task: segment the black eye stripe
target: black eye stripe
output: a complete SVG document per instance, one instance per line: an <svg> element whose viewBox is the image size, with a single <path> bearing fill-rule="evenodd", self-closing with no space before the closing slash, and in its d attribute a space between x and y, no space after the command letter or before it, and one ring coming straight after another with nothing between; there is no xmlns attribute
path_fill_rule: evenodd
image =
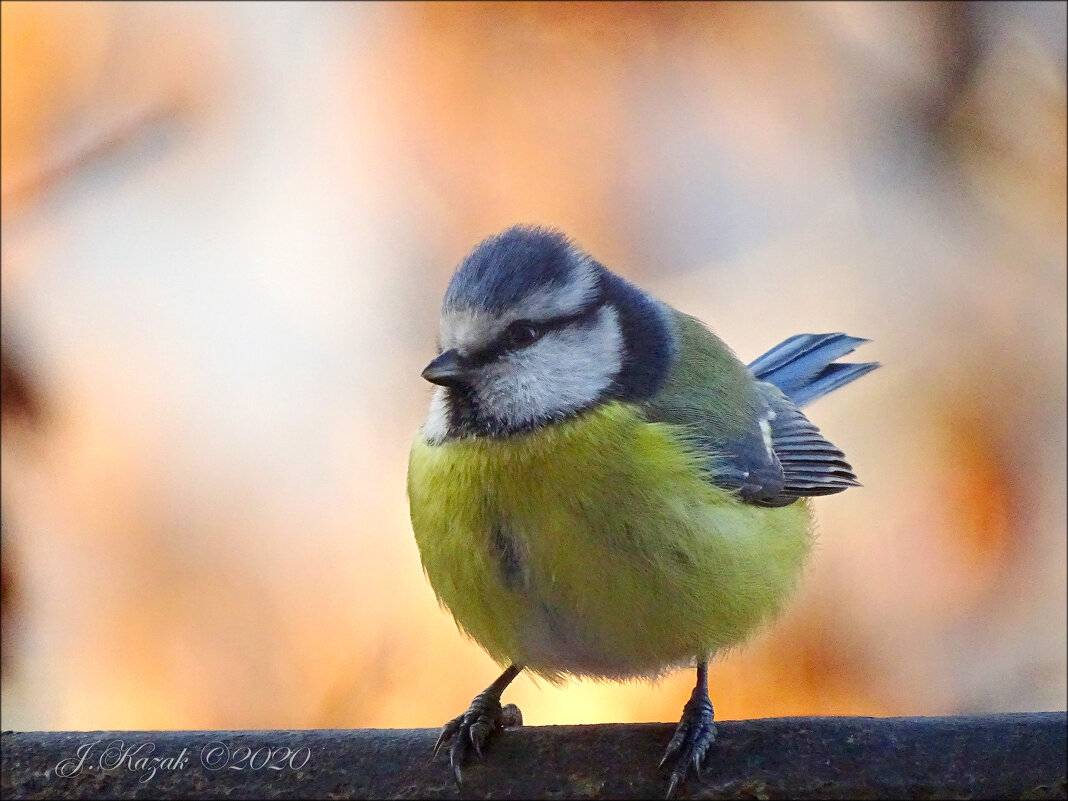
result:
<svg viewBox="0 0 1068 801"><path fill-rule="evenodd" d="M571 314L540 320L532 320L528 322L538 329L541 335L568 327L577 323L585 323L594 320L602 307L602 301L598 298L576 312ZM495 340L485 347L466 356L464 360L469 366L478 367L489 363L497 359L509 349L508 330L506 329Z"/></svg>

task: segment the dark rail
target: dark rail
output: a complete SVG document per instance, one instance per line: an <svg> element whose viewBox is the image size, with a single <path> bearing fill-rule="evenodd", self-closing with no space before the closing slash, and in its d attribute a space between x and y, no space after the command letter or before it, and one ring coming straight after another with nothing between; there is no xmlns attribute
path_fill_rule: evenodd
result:
<svg viewBox="0 0 1068 801"><path fill-rule="evenodd" d="M0 795L7 799L26 798L459 798L442 757L433 764L428 761L436 730L394 730L3 732ZM692 779L679 791L680 798L1065 798L1068 726L1064 712L955 717L905 718L782 718L719 723L718 738L710 752L702 783ZM524 727L503 732L488 745L486 761L465 769L462 798L658 798L666 791L666 777L653 771L675 727L670 724Z"/></svg>

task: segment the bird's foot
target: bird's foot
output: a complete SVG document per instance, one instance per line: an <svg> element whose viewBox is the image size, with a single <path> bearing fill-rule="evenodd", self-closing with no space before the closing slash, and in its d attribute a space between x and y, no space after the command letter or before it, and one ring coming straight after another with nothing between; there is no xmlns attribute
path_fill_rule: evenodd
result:
<svg viewBox="0 0 1068 801"><path fill-rule="evenodd" d="M449 750L449 762L457 787L462 784L462 769L468 762L473 751L475 759L482 760L484 744L498 730L522 725L522 714L516 704L500 705L500 691L492 686L476 697L467 711L448 722L442 729L432 753L432 759L436 757L441 748L451 743Z"/></svg>
<svg viewBox="0 0 1068 801"><path fill-rule="evenodd" d="M701 777L701 764L709 747L715 739L716 731L713 708L708 696L707 689L700 680L684 708L681 720L658 767L662 768L666 765L671 767L668 789L665 798L671 800L679 783L685 781L691 768L699 781Z"/></svg>

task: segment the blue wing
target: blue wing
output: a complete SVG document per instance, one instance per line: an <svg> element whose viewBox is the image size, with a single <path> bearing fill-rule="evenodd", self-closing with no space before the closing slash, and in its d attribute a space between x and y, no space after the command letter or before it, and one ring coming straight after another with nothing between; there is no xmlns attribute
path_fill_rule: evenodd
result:
<svg viewBox="0 0 1068 801"><path fill-rule="evenodd" d="M770 383L779 389L793 405L799 409L819 398L857 379L878 367L879 363L836 363L837 359L853 351L858 346L869 341L839 333L817 335L809 334L796 335L784 341L751 363L748 367L758 381Z"/></svg>
<svg viewBox="0 0 1068 801"><path fill-rule="evenodd" d="M859 345L869 341L839 333L817 335L803 334L789 338L748 365L772 413L767 422L773 450L783 472L783 487L776 496L755 501L771 505L790 503L799 497L833 494L859 484L843 453L820 434L819 429L803 415L801 407L857 379L878 367L878 363L837 363L837 359L851 352Z"/></svg>
<svg viewBox="0 0 1068 801"><path fill-rule="evenodd" d="M696 447L708 454L709 479L717 485L736 492L742 501L764 506L785 506L801 497L833 494L859 484L842 452L820 434L819 429L804 416L800 407L851 382L877 367L878 363L846 364L835 361L868 340L838 334L801 334L784 341L745 367L730 357L730 362L708 363L701 360L708 349L693 339L680 358L696 360L679 371L686 376L686 387L667 388L667 396L651 405L652 419L685 424L694 430ZM692 398L695 390L701 395L721 393L735 408L728 416L719 411L725 404L712 400L704 404ZM684 337L715 337L703 325L699 334L687 320ZM715 350L726 347L717 342Z"/></svg>

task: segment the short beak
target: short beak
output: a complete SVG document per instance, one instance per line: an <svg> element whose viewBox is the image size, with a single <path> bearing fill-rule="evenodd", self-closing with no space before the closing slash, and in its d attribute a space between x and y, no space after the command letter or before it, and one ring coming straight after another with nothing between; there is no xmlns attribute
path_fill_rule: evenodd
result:
<svg viewBox="0 0 1068 801"><path fill-rule="evenodd" d="M436 358L422 371L421 376L426 380L432 383L444 386L453 386L462 382L466 375L466 370L461 363L461 359L456 349L450 349L442 353Z"/></svg>

